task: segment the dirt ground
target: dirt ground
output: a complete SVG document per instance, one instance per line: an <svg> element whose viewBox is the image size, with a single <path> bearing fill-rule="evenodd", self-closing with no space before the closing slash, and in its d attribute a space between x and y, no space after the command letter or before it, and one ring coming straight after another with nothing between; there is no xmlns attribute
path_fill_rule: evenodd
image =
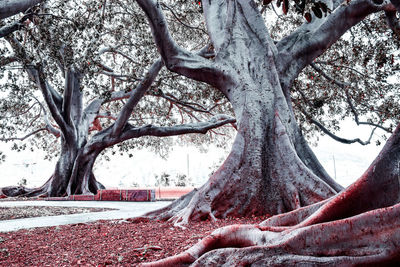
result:
<svg viewBox="0 0 400 267"><path fill-rule="evenodd" d="M14 232L0 233L0 266L136 266L140 263L157 260L180 253L196 243L215 229L227 225L236 224L259 223L264 220L265 217L237 218L228 218L223 220L198 222L190 224L186 229L178 228L167 222L158 221L130 220L97 221L92 223L68 225L21 230ZM3 218L33 216L75 212L87 212L88 209L76 208L66 208L52 209L40 207L30 208L20 209L0 209Z"/></svg>

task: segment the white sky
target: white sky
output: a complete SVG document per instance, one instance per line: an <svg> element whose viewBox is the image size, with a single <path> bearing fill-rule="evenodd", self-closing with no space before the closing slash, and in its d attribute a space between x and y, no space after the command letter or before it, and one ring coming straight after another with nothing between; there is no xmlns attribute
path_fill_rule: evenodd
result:
<svg viewBox="0 0 400 267"><path fill-rule="evenodd" d="M385 142L383 140L381 146L376 146L375 142L377 135L382 135L383 131L377 130L375 132L375 138L372 139L371 144L364 146L358 143L350 144L343 144L338 142L327 136L320 137L320 141L317 147L311 147L314 151L321 163L332 177L335 178L335 165L336 167L336 181L342 185L347 186L359 178L372 162L383 147ZM371 131L370 126L358 126L352 121L345 121L342 125L343 130L339 133L340 137L351 139L359 137L361 140L365 141L369 138Z"/></svg>
<svg viewBox="0 0 400 267"><path fill-rule="evenodd" d="M99 161L95 166L94 172L98 180L108 187L130 187L135 182L142 186L154 186L155 182L154 176L159 175L163 172L169 173L173 178L178 174L188 174L187 160L189 156L189 175L196 186L200 186L208 177L214 166L219 166L218 162L225 158L229 151L212 147L208 153L202 153L195 147L185 146L187 147L174 147L167 160L161 158L148 151L133 151L134 158L118 155L110 156L111 161ZM366 169L379 152L382 146L377 147L374 142L367 146L356 144L348 145L339 143L324 135L320 140L319 145L312 148L330 175L335 178L335 164L336 166L336 179L338 183L347 186L357 179ZM44 183L50 176L55 166L55 160L46 162L38 149L34 152L26 151L18 153L8 149L9 145L0 142L0 150L6 153L7 157L6 162L1 163L0 187L17 184L23 178L27 179L29 186L38 186ZM343 137L350 138L360 137L365 141L370 133L369 126L358 127L352 122L343 122L344 130L339 134ZM383 133L377 131L377 135Z"/></svg>

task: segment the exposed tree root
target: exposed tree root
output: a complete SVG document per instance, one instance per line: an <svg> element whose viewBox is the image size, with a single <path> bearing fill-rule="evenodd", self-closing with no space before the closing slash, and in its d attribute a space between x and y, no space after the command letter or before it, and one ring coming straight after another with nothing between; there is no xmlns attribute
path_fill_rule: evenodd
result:
<svg viewBox="0 0 400 267"><path fill-rule="evenodd" d="M67 196L67 184L65 183L64 179L56 178L57 177L54 173L43 185L37 188L29 188L22 186L12 186L0 188L0 195L3 195L7 197L42 197ZM90 188L90 191L81 191L75 190L75 194L94 194L98 189L102 189L106 188L93 177L87 182L90 184L84 185L78 185L81 187ZM62 184L61 181L64 181Z"/></svg>
<svg viewBox="0 0 400 267"><path fill-rule="evenodd" d="M219 229L185 252L169 258L143 266L186 266L192 264L196 266L280 266L284 265L297 266L364 266L389 265L400 261L400 206L399 202L400 190L398 165L400 154L400 125L396 130L376 159L362 177L344 191L329 199L288 213L275 216L263 222L259 225L234 225ZM246 247L238 249L233 247Z"/></svg>
<svg viewBox="0 0 400 267"><path fill-rule="evenodd" d="M260 226L265 227L288 227L296 225L300 223L313 214L322 206L328 201L332 198L330 198L320 202L304 207L285 213L276 215L269 218L261 223L260 222Z"/></svg>
<svg viewBox="0 0 400 267"><path fill-rule="evenodd" d="M22 186L12 186L0 188L0 194L4 195L7 197L47 197L48 195L48 190L50 182L52 178L52 176L48 181L40 187L36 188L29 188Z"/></svg>
<svg viewBox="0 0 400 267"><path fill-rule="evenodd" d="M194 262L193 266L246 266L250 265L259 266L277 266L281 265L308 266L318 266L322 265L335 266L350 266L383 263L392 263L400 259L400 203L390 207L374 210L345 219L298 228L294 227L281 232L271 232L257 225L233 225L218 229L191 248L185 252L175 256L142 266L188 266ZM243 249L231 249L235 247Z"/></svg>

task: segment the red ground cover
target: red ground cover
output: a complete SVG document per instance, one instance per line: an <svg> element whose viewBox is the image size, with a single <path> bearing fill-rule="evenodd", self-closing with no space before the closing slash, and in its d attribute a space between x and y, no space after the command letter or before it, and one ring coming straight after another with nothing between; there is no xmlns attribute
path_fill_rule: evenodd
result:
<svg viewBox="0 0 400 267"><path fill-rule="evenodd" d="M193 223L186 229L174 227L169 222L121 221L100 221L88 224L79 224L27 230L21 230L16 232L0 233L0 266L78 266L135 266L142 262L152 261L174 255L183 251L196 243L202 238L210 233L216 228L232 224L258 223L266 219L266 217L252 217L250 218L230 218L214 222L208 221Z"/></svg>

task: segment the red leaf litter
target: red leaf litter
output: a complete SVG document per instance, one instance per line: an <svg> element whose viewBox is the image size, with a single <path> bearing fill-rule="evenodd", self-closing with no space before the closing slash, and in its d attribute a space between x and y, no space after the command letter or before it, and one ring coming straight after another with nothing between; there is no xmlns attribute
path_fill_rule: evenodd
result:
<svg viewBox="0 0 400 267"><path fill-rule="evenodd" d="M92 223L21 230L14 232L0 233L0 266L106 266L135 266L142 262L148 262L157 260L180 253L193 245L217 228L232 224L253 224L262 222L267 217L251 217L249 218L229 218L215 221L204 221L192 223L185 229L174 227L170 222L138 220L99 221Z"/></svg>

